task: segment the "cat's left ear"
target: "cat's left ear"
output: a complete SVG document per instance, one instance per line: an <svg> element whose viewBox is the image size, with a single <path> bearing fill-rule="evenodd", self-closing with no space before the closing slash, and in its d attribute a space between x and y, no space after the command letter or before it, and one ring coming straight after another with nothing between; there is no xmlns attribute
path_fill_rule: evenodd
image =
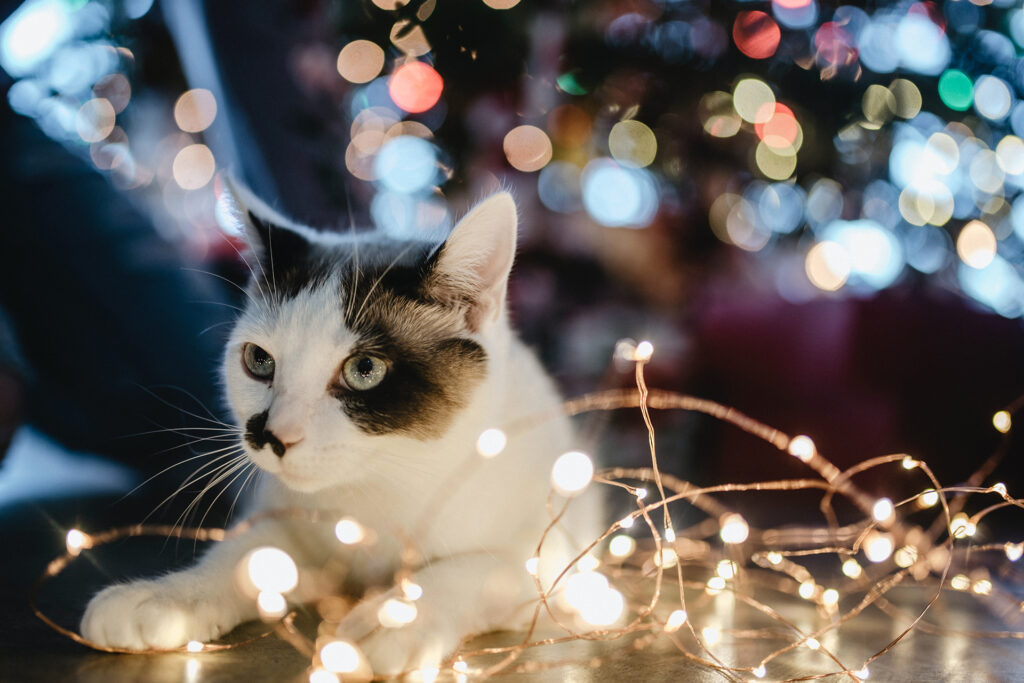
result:
<svg viewBox="0 0 1024 683"><path fill-rule="evenodd" d="M458 223L440 250L433 271L432 286L444 289L468 302L467 323L472 331L480 332L499 319L504 308L508 278L515 255L517 228L517 213L514 201L509 193L501 192L490 197L479 204Z"/></svg>
<svg viewBox="0 0 1024 683"><path fill-rule="evenodd" d="M286 268L302 262L309 252L310 241L300 227L292 225L290 221L273 210L228 174L220 176L218 201L223 202L228 214L244 232L247 244L265 270Z"/></svg>

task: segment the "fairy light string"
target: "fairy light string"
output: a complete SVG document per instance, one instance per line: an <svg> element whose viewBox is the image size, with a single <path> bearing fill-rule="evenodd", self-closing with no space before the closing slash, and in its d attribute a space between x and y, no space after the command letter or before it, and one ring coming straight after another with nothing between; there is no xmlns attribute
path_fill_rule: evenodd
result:
<svg viewBox="0 0 1024 683"><path fill-rule="evenodd" d="M131 652L94 643L51 619L35 604L39 590L85 552L124 538L150 536L216 542L245 534L256 524L277 520L332 524L340 545L372 544L388 531L403 548L392 586L395 595L381 605L378 628L401 628L416 620L423 589L414 579L424 560L416 544L474 468L499 455L509 440L547 420L597 411L639 408L647 436L650 467L611 467L593 471L587 455L568 452L565 489L556 470L547 504L549 521L523 570L531 573L537 593L526 630L514 644L470 650L465 641L448 661L412 673L430 681L446 670L462 681L504 673L532 673L570 664L597 667L663 640L672 644L681 657L731 678L768 676L775 660L801 647L817 652L833 666L788 680L814 680L838 674L856 682L870 677L870 665L916 629L926 633L1021 640L1024 631L967 631L947 629L925 618L945 590L962 591L1003 607L1003 621L1020 621L1024 604L990 579L984 564L971 569L970 559L1001 554L1007 564L1024 556L1024 539L973 545L971 537L983 519L1002 508L1024 508L1024 500L1011 496L1004 484L982 485L1006 455L1013 417L1024 404L1024 396L994 415L993 425L1003 436L998 448L962 486L944 487L924 460L900 453L871 458L842 471L823 456L809 437L788 435L727 406L704 399L647 387L643 372L655 350L649 342L622 341L615 354L634 363L636 388L597 392L564 402L561 411L532 415L483 432L473 454L431 501L419 525L412 533L374 529L337 511L302 509L268 510L226 529L185 528L168 525L134 525L89 533L76 529L67 531L65 553L50 562L29 595L32 612L52 629L84 646L110 653ZM816 477L701 486L660 471L651 409L696 411L733 425L807 465ZM253 565L249 572L266 574L268 590L260 594L261 614L273 627L241 642L200 643L194 640L179 648L146 652L209 652L241 647L275 634L310 660L309 683L326 683L372 676L357 642L321 634L335 631L345 608L321 609L320 637L313 641L298 628L285 595L295 584ZM627 494L636 508L589 541L546 587L536 567L549 535L558 527L577 494L594 484ZM825 526L758 529L714 496L725 493L746 495L813 490L823 493L818 505ZM896 621L910 623L870 656L847 664L823 640L873 605ZM855 485L855 476L880 467L898 467L909 474L920 473L930 487L899 501L877 498ZM774 627L740 630L695 618L708 603L724 595L769 619ZM522 660L527 651L581 640L614 641L620 644L582 662L570 659ZM713 649L726 634L733 638L787 641L754 661L727 663ZM815 606L821 623L806 629L771 605L771 594L799 598ZM903 584L926 592L925 605L912 613L890 601L886 594ZM685 502L708 516L686 528L674 529L668 506ZM841 526L834 505L837 496L851 501L864 518ZM999 497L968 517L963 508L974 495ZM927 529L906 519L938 505L938 512ZM808 561L834 555L842 571L820 571ZM268 554L294 570L294 562L282 550L270 548ZM627 534L645 527L647 539ZM542 627L560 634L539 638ZM647 483L658 494L649 501Z"/></svg>

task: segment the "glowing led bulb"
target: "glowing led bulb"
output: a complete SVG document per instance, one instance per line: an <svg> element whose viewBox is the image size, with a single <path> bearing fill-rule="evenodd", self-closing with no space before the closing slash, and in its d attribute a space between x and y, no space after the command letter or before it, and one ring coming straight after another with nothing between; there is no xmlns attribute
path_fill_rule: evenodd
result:
<svg viewBox="0 0 1024 683"><path fill-rule="evenodd" d="M798 589L798 593L801 598L808 600L812 598L815 592L816 584L812 581L808 580L801 583Z"/></svg>
<svg viewBox="0 0 1024 683"><path fill-rule="evenodd" d="M921 494L918 498L918 505L923 508L932 507L939 501L939 493L933 489L928 489Z"/></svg>
<svg viewBox="0 0 1024 683"><path fill-rule="evenodd" d="M868 535L864 545L864 553L871 562L878 563L885 561L891 556L894 548L894 543L890 534L874 532Z"/></svg>
<svg viewBox="0 0 1024 683"><path fill-rule="evenodd" d="M539 557L532 557L525 561L525 566L526 570L529 574L533 576L537 576L538 571Z"/></svg>
<svg viewBox="0 0 1024 683"><path fill-rule="evenodd" d="M829 588L822 592L822 603L828 606L833 606L837 604L839 600L839 592L835 589Z"/></svg>
<svg viewBox="0 0 1024 683"><path fill-rule="evenodd" d="M876 501L873 507L872 513L875 520L881 523L891 520L894 514L894 506L892 500L886 497L883 497Z"/></svg>
<svg viewBox="0 0 1024 683"><path fill-rule="evenodd" d="M501 453L506 446L507 442L506 434L502 430L495 428L490 428L482 432L479 436L476 443L476 450L482 457L489 458L493 457Z"/></svg>
<svg viewBox="0 0 1024 683"><path fill-rule="evenodd" d="M609 583L605 576L597 572L589 571L571 575L566 582L565 599L571 607L580 611L587 603L597 599L600 594L609 589Z"/></svg>
<svg viewBox="0 0 1024 683"><path fill-rule="evenodd" d="M90 547L91 541L90 537L80 530L73 528L68 531L66 535L66 544L67 552L72 555L78 555L82 549Z"/></svg>
<svg viewBox="0 0 1024 683"><path fill-rule="evenodd" d="M706 584L706 592L712 595L716 595L726 588L726 579L720 576L716 575L709 578Z"/></svg>
<svg viewBox="0 0 1024 683"><path fill-rule="evenodd" d="M1004 409L994 414L992 420L994 426L1000 433L1008 433L1012 426L1012 419L1010 413Z"/></svg>
<svg viewBox="0 0 1024 683"><path fill-rule="evenodd" d="M1006 486L1003 482L999 482L990 487L990 491L998 494L1002 496L1007 496L1007 490Z"/></svg>
<svg viewBox="0 0 1024 683"><path fill-rule="evenodd" d="M648 490L645 488L637 488L635 491L635 495L638 500L642 500L646 498L648 494Z"/></svg>
<svg viewBox="0 0 1024 683"><path fill-rule="evenodd" d="M670 632L677 631L687 621L687 614L685 610L677 609L670 614L665 625L665 631Z"/></svg>
<svg viewBox="0 0 1024 683"><path fill-rule="evenodd" d="M793 438L790 442L788 448L788 452L802 461L807 462L811 460L815 453L815 447L814 443L810 437L804 435L800 435Z"/></svg>
<svg viewBox="0 0 1024 683"><path fill-rule="evenodd" d="M282 594L291 590L298 584L298 570L296 564L286 552L278 548L266 546L256 549L250 553L248 563L248 571L250 579L257 589L262 592Z"/></svg>
<svg viewBox="0 0 1024 683"><path fill-rule="evenodd" d="M469 667L468 663L461 659L454 662L452 666L453 670L459 673L465 673L469 671Z"/></svg>
<svg viewBox="0 0 1024 683"><path fill-rule="evenodd" d="M627 516L620 520L619 520L618 524L621 528L626 529L630 528L634 526L635 520L632 516Z"/></svg>
<svg viewBox="0 0 1024 683"><path fill-rule="evenodd" d="M322 668L318 668L310 672L308 679L310 683L339 683L338 677L333 673Z"/></svg>
<svg viewBox="0 0 1024 683"><path fill-rule="evenodd" d="M654 557L654 562L656 566L667 568L675 567L678 561L678 557L675 550L671 548L662 548L661 552Z"/></svg>
<svg viewBox="0 0 1024 683"><path fill-rule="evenodd" d="M343 518L336 523L335 530L335 535L342 544L351 545L357 544L364 540L365 536L365 531L361 525L353 519L349 518Z"/></svg>
<svg viewBox="0 0 1024 683"><path fill-rule="evenodd" d="M780 565L784 558L781 553L776 551L772 551L767 554L767 558L769 562L773 565Z"/></svg>
<svg viewBox="0 0 1024 683"><path fill-rule="evenodd" d="M676 539L676 535L673 529L669 528L666 528L663 536L666 543L675 543Z"/></svg>
<svg viewBox="0 0 1024 683"><path fill-rule="evenodd" d="M634 360L641 362L646 362L652 357L654 349L653 345L650 341L644 340L637 344L634 354Z"/></svg>
<svg viewBox="0 0 1024 683"><path fill-rule="evenodd" d="M557 492L566 497L575 496L584 490L591 482L594 470L590 457L580 451L570 451L560 456L554 464L551 474L551 481Z"/></svg>
<svg viewBox="0 0 1024 683"><path fill-rule="evenodd" d="M963 591L967 590L970 585L970 579L965 575L959 574L954 576L950 580L950 585L954 590Z"/></svg>
<svg viewBox="0 0 1024 683"><path fill-rule="evenodd" d="M420 585L406 579L402 581L401 587L406 598L413 601L420 599L423 594L423 590Z"/></svg>
<svg viewBox="0 0 1024 683"><path fill-rule="evenodd" d="M606 588L584 604L579 610L581 618L590 625L597 626L608 626L616 622L624 612L625 602L623 595L614 588Z"/></svg>
<svg viewBox="0 0 1024 683"><path fill-rule="evenodd" d="M435 667L423 667L418 671L420 680L424 683L434 683L436 680L440 672L439 668Z"/></svg>
<svg viewBox="0 0 1024 683"><path fill-rule="evenodd" d="M919 466L920 462L908 455L902 459L901 463L903 468L907 470L911 470L916 468Z"/></svg>
<svg viewBox="0 0 1024 683"><path fill-rule="evenodd" d="M711 626L707 626L701 629L702 636L707 645L715 645L721 640L721 630L717 627Z"/></svg>
<svg viewBox="0 0 1024 683"><path fill-rule="evenodd" d="M842 563L842 570L843 574L850 578L855 579L860 577L863 571L861 566L854 558L850 558Z"/></svg>
<svg viewBox="0 0 1024 683"><path fill-rule="evenodd" d="M186 646L186 650L191 653L196 653L200 652L205 648L202 642L195 640L189 640Z"/></svg>
<svg viewBox="0 0 1024 683"><path fill-rule="evenodd" d="M861 680L867 680L870 674L869 670L867 666L866 666L861 669L855 672L854 671L854 675Z"/></svg>
<svg viewBox="0 0 1024 683"><path fill-rule="evenodd" d="M1018 561L1024 553L1024 543L1011 543L1007 542L1004 547L1004 551L1007 557L1011 561Z"/></svg>
<svg viewBox="0 0 1024 683"><path fill-rule="evenodd" d="M629 556L635 551L636 543L634 539L627 535L621 534L613 537L609 543L609 552L613 557L624 558Z"/></svg>
<svg viewBox="0 0 1024 683"><path fill-rule="evenodd" d="M351 643L341 640L333 640L322 646L319 653L320 659L324 668L331 672L338 673L351 673L360 667L360 653Z"/></svg>
<svg viewBox="0 0 1024 683"><path fill-rule="evenodd" d="M716 564L716 573L722 578L727 580L735 578L738 570L736 563L727 559L723 559Z"/></svg>
<svg viewBox="0 0 1024 683"><path fill-rule="evenodd" d="M377 612L378 619L382 626L389 628L399 628L412 622L416 619L418 611L415 605L410 601L397 598L389 598L384 603Z"/></svg>
<svg viewBox="0 0 1024 683"><path fill-rule="evenodd" d="M720 537L725 544L738 544L743 542L749 537L749 527L742 515L735 513L730 513L722 516L720 520Z"/></svg>
<svg viewBox="0 0 1024 683"><path fill-rule="evenodd" d="M990 595L993 587L991 581L987 579L980 579L973 584L972 588L973 592L979 595Z"/></svg>
<svg viewBox="0 0 1024 683"><path fill-rule="evenodd" d="M805 645L810 649L814 651L818 650L820 647L820 642L815 638L811 637L805 641Z"/></svg>
<svg viewBox="0 0 1024 683"><path fill-rule="evenodd" d="M961 538L973 535L972 524L965 513L961 512L954 515L950 522L950 533L953 538Z"/></svg>
<svg viewBox="0 0 1024 683"><path fill-rule="evenodd" d="M759 679L766 677L766 667L762 664L752 670L752 674Z"/></svg>
<svg viewBox="0 0 1024 683"><path fill-rule="evenodd" d="M897 565L903 568L909 567L916 562L918 555L917 549L914 546L906 545L897 550L894 555L894 560Z"/></svg>
<svg viewBox="0 0 1024 683"><path fill-rule="evenodd" d="M260 591L257 597L257 605L261 616L268 617L275 617L283 615L287 609L287 602L281 593L270 591Z"/></svg>
<svg viewBox="0 0 1024 683"><path fill-rule="evenodd" d="M593 571L600 565L600 561L592 555L588 554L582 556L576 564L576 569L582 572Z"/></svg>

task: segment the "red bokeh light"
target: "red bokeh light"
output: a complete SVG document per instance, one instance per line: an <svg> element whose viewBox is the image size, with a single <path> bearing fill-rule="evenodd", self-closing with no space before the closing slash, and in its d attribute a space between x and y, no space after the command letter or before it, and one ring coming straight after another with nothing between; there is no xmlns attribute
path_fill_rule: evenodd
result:
<svg viewBox="0 0 1024 683"><path fill-rule="evenodd" d="M739 50L749 57L756 59L764 59L772 56L778 47L781 37L781 31L777 23L767 14L761 11L743 11L738 14L733 25L733 38Z"/></svg>
<svg viewBox="0 0 1024 683"><path fill-rule="evenodd" d="M390 78L388 87L390 95L395 104L404 110L411 113L420 113L428 110L436 104L440 98L443 88L443 80L439 73L431 66L423 62L410 62L398 68Z"/></svg>
<svg viewBox="0 0 1024 683"><path fill-rule="evenodd" d="M791 109L786 105L779 103L772 104L766 103L761 107L774 107L774 112L770 118L765 117L759 109L758 120L767 118L765 122L755 124L755 131L758 136L765 144L774 149L779 150L790 148L794 146L800 134L799 124Z"/></svg>
<svg viewBox="0 0 1024 683"><path fill-rule="evenodd" d="M796 9L800 9L810 6L813 0L773 0L773 4L781 8L794 10Z"/></svg>

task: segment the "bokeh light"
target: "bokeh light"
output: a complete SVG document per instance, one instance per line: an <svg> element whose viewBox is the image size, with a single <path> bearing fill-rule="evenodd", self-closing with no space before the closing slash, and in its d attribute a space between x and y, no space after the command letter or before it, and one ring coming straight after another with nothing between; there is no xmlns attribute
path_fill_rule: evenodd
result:
<svg viewBox="0 0 1024 683"><path fill-rule="evenodd" d="M561 495L569 497L579 494L590 484L594 472L593 463L589 456L579 451L570 451L560 456L554 464L551 473L551 480L554 487Z"/></svg>
<svg viewBox="0 0 1024 683"><path fill-rule="evenodd" d="M732 32L733 39L738 49L745 55L754 59L766 59L776 53L781 37L781 31L777 23L765 12L754 10L739 12L734 20Z"/></svg>
<svg viewBox="0 0 1024 683"><path fill-rule="evenodd" d="M774 113L775 96L770 86L759 78L744 78L737 83L733 90L733 105L738 115L745 121L749 123L763 123L770 119Z"/></svg>
<svg viewBox="0 0 1024 683"><path fill-rule="evenodd" d="M213 122L217 113L217 104L214 95L208 90L199 88L186 91L177 100L174 107L174 119L179 128L184 132L197 133L207 129Z"/></svg>
<svg viewBox="0 0 1024 683"><path fill-rule="evenodd" d="M405 64L397 69L389 79L388 88L391 97L395 104L405 111L411 113L419 113L427 111L437 104L443 91L444 83L439 73L431 66L423 62L416 61Z"/></svg>
<svg viewBox="0 0 1024 683"><path fill-rule="evenodd" d="M383 49L372 41L359 39L352 41L345 45L339 53L336 65L338 73L349 82L360 84L369 82L378 76L384 67L385 57Z"/></svg>
<svg viewBox="0 0 1024 683"><path fill-rule="evenodd" d="M956 246L957 252L964 263L972 268L981 269L989 265L995 257L997 244L996 238L990 227L979 220L973 220L963 227L957 239Z"/></svg>
<svg viewBox="0 0 1024 683"><path fill-rule="evenodd" d="M546 133L540 128L530 125L522 125L514 128L507 133L503 140L503 149L507 160L512 167L524 172L532 172L540 170L551 160L553 151L551 142Z"/></svg>
<svg viewBox="0 0 1024 683"><path fill-rule="evenodd" d="M647 170L625 167L607 158L598 158L588 163L581 175L583 204L589 215L600 224L610 227L644 227L655 217L658 206L657 191L653 177Z"/></svg>
<svg viewBox="0 0 1024 683"><path fill-rule="evenodd" d="M377 180L387 189L402 194L414 194L422 192L433 186L439 176L437 149L433 144L421 138L409 136L401 136L385 142L377 154L373 163L373 170Z"/></svg>
<svg viewBox="0 0 1024 683"><path fill-rule="evenodd" d="M650 165L654 160L657 153L657 140L653 131L644 123L634 120L625 120L617 123L613 126L609 134L609 150L613 158L622 164L637 167L645 167Z"/></svg>
<svg viewBox="0 0 1024 683"><path fill-rule="evenodd" d="M178 186L185 190L197 190L207 185L213 177L216 170L216 163L212 152L205 144L192 144L186 146L179 151L174 158L172 167L173 177Z"/></svg>

